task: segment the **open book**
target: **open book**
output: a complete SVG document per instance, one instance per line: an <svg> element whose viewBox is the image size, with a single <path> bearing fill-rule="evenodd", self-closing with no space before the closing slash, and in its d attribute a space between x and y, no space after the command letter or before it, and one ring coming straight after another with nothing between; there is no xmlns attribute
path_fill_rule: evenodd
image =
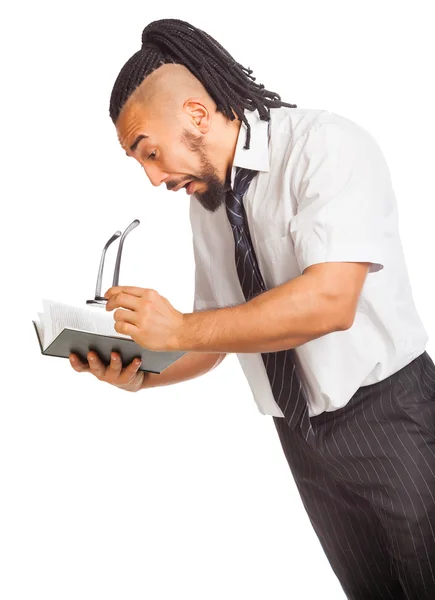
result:
<svg viewBox="0 0 435 600"><path fill-rule="evenodd" d="M134 358L141 358L140 370L159 374L186 353L185 351L151 351L140 346L129 336L119 334L114 327L115 323L113 314L100 307L85 308L73 306L49 300L43 299L43 313L38 313L39 321L33 321L42 354L50 356L69 358L70 352L78 355L82 361L87 362L87 353L94 350L105 365L110 364L110 355L112 351L119 352L124 367L131 363Z"/></svg>

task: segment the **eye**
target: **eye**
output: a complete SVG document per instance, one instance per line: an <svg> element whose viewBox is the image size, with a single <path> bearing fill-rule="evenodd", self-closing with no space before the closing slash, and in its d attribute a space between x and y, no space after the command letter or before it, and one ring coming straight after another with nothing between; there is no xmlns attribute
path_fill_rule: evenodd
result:
<svg viewBox="0 0 435 600"><path fill-rule="evenodd" d="M156 156L156 151L153 151L148 157L148 159L154 160Z"/></svg>

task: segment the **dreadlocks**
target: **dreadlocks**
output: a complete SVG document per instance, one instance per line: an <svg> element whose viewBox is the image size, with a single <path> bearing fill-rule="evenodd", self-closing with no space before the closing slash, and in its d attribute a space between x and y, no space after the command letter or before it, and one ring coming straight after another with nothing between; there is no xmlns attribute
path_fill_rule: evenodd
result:
<svg viewBox="0 0 435 600"><path fill-rule="evenodd" d="M235 119L234 113L247 127L247 134L245 148L249 150L251 134L250 126L244 114L244 109L253 110L257 109L261 120L270 121L270 108L285 106L297 109L297 105L284 103L278 94L265 89L264 85L257 84L250 68L246 68L234 60L224 48L208 34L184 21L176 19L164 19L151 22L142 32L142 48L131 57L122 68L115 82L110 99L110 117L115 124L123 106L133 92L151 72L166 63L183 64L203 85L216 104L217 110L231 120Z"/></svg>

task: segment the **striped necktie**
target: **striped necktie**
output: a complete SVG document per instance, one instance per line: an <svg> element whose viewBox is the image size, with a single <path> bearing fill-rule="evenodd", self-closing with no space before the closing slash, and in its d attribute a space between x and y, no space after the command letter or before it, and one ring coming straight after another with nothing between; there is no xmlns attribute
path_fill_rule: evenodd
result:
<svg viewBox="0 0 435 600"><path fill-rule="evenodd" d="M235 256L237 272L246 301L250 300L257 295L267 291L256 258L249 231L248 223L243 203L243 197L251 182L258 172L237 167L234 184L234 188L227 191L225 200L228 219L232 227L235 243ZM294 353L293 349L274 352L262 353L262 356L275 400L282 411L289 426L294 430L298 424L306 441L311 444L314 439L314 434L309 417L307 398L296 370Z"/></svg>

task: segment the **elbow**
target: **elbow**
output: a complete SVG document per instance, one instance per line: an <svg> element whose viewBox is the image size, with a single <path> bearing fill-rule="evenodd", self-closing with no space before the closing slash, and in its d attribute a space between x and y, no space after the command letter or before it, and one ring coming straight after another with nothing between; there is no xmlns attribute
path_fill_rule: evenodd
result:
<svg viewBox="0 0 435 600"><path fill-rule="evenodd" d="M356 308L353 306L349 306L349 303L344 303L342 298L329 299L328 323L333 324L329 331L344 331L349 329L352 327L355 320L356 312Z"/></svg>
<svg viewBox="0 0 435 600"><path fill-rule="evenodd" d="M344 331L349 329L353 326L354 320L354 318L350 319L345 320L347 321L342 321L337 329L339 331Z"/></svg>
<svg viewBox="0 0 435 600"><path fill-rule="evenodd" d="M342 308L336 316L336 331L344 331L350 329L353 325L355 320L356 312L357 311L344 308Z"/></svg>

